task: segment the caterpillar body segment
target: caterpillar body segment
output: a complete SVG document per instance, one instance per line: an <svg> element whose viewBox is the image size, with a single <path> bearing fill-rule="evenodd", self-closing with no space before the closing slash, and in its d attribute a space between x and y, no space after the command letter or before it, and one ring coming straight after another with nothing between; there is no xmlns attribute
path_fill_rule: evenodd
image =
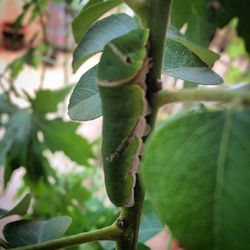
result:
<svg viewBox="0 0 250 250"><path fill-rule="evenodd" d="M102 102L103 120L103 135L102 154L106 187L107 193L111 201L118 207L129 206L133 206L134 202L134 188L140 160L139 160L143 147L142 137L146 134L147 128L145 117L147 113L147 102L145 96L146 89L145 76L149 67L147 56L148 29L137 29L121 37L115 39L106 45L98 69L98 84Z"/></svg>
<svg viewBox="0 0 250 250"><path fill-rule="evenodd" d="M141 70L145 60L147 53L146 47L148 40L148 29L137 29L132 31L127 34L117 38L108 43L104 49L103 54L101 60L99 64L98 77L98 85L101 86L111 87L115 87L123 85L128 85L130 80L134 79Z"/></svg>

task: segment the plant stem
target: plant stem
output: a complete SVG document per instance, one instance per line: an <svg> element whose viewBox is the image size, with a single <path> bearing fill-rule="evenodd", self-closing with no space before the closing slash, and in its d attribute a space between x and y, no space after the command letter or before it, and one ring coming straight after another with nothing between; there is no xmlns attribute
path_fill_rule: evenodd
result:
<svg viewBox="0 0 250 250"><path fill-rule="evenodd" d="M150 45L149 57L153 59L153 66L149 73L147 81L149 86L149 92L157 92L161 87L157 82L159 82L161 78L162 67L164 55L166 39L166 33L170 11L171 4L171 0L153 0L151 8L151 18L149 23L150 33L149 43Z"/></svg>
<svg viewBox="0 0 250 250"><path fill-rule="evenodd" d="M157 86L157 83L161 77L162 62L163 60L166 37L166 32L171 2L171 0L155 0L151 2L151 14L148 18L150 19L144 22L148 24L150 31L149 50L149 57L152 58L153 64L149 71L148 76L146 82L148 87L147 90L147 98L150 106L152 107L150 115L146 117L148 123L153 129L156 119L157 109L153 107L151 103L152 95L160 89L160 86ZM141 215L143 207L144 199L144 189L141 183L139 175L137 175L136 184L134 192L135 200L135 206L128 208L122 208L120 216L118 223L120 222L120 226L122 226L124 231L124 235L121 239L117 241L117 250L137 250L137 244L139 231ZM147 17L146 13L143 17ZM132 2L131 0L126 2ZM144 143L146 139L145 137Z"/></svg>
<svg viewBox="0 0 250 250"><path fill-rule="evenodd" d="M14 250L53 250L57 249L76 245L89 242L103 240L111 240L115 241L121 238L123 234L123 233L122 229L121 231L118 226L114 224L108 227L90 232L82 233L74 235L56 239L49 241L27 246L16 248L11 248Z"/></svg>
<svg viewBox="0 0 250 250"><path fill-rule="evenodd" d="M192 101L210 101L227 102L231 102L237 99L238 99L242 102L241 103L245 105L249 105L250 103L250 94L247 92L239 90L235 90L217 89L189 89L191 90L169 91L161 91L155 94L153 100L153 106L158 109L160 107L166 104L167 104L175 102Z"/></svg>
<svg viewBox="0 0 250 250"><path fill-rule="evenodd" d="M144 190L141 184L141 182L139 177L137 174L136 182L135 191L134 189L135 204L133 207L123 208L121 210L120 219L119 217L118 222L123 229L124 231L124 236L118 241L117 242L117 250L136 250L137 248L137 243L139 231L141 215L143 207L144 197Z"/></svg>

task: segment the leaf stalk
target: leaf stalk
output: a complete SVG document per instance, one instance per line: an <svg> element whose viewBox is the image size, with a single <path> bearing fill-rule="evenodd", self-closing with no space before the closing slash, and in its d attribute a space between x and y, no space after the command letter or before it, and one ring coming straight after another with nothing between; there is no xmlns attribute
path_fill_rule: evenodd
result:
<svg viewBox="0 0 250 250"><path fill-rule="evenodd" d="M227 102L232 102L238 99L240 103L244 105L250 105L250 93L249 93L245 91L238 90L216 89L193 89L191 90L169 91L161 91L155 94L153 98L153 106L157 109L164 105L176 102L187 102L204 101Z"/></svg>
<svg viewBox="0 0 250 250"><path fill-rule="evenodd" d="M149 47L149 58L151 58L153 62L149 72L146 80L147 88L147 97L150 107L151 105L151 98L153 94L158 91L162 87L157 84L161 76L162 66L164 54L166 37L166 33L168 22L171 3L171 0L150 0L150 16L147 12L147 8L141 8L140 11L145 11L145 13L140 13L138 10L137 12L142 18L144 22L150 30ZM117 250L137 250L137 245L141 216L143 207L145 191L140 180L139 174L137 176L135 190L135 205L130 208L121 208L120 220L124 227L124 235L117 243ZM157 108L152 107L150 115L146 119L148 124L153 128L156 120ZM135 2L134 4L130 3L133 1L124 1L129 2L131 7L134 7L136 13ZM147 5L149 1L144 1ZM146 16L149 20L144 20ZM146 139L145 137L144 143Z"/></svg>
<svg viewBox="0 0 250 250"><path fill-rule="evenodd" d="M90 232L82 233L52 240L40 243L22 247L15 248L11 248L11 249L16 250L53 250L62 248L81 244L94 241L105 240L110 240L115 241L120 239L123 235L123 231L115 224L101 229Z"/></svg>

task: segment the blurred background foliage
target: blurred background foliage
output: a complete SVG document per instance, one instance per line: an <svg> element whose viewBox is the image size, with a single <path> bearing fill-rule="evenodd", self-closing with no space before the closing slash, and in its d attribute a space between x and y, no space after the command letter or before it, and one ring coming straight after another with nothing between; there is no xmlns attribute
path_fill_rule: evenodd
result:
<svg viewBox="0 0 250 250"><path fill-rule="evenodd" d="M92 142L77 133L79 123L69 121L65 116L65 101L72 90L73 84L68 84L57 90L48 90L43 88L42 79L40 86L36 91L35 97L31 96L25 91L17 91L15 81L26 65L36 68L41 66L45 72L47 67L53 66L56 62L58 50L71 55L74 46L59 46L50 41L46 24L49 6L51 2L63 5L63 10L72 19L88 1L68 0L49 1L45 0L29 0L24 2L22 11L13 24L14 29L17 33L24 24L25 17L29 14L28 22L24 25L30 25L35 19L40 19L42 37L37 44L37 38L40 34L35 32L26 43L26 51L19 57L13 60L0 74L0 165L4 167L3 185L5 189L14 171L20 168L26 169L22 185L16 196L21 197L28 192L33 196L31 210L26 218L45 219L60 215L69 215L74 219L66 234L71 234L90 230L108 225L116 219L117 211L106 198L103 181L102 170L100 166L100 139ZM192 41L202 46L210 48L222 56L213 68L224 77L225 85L231 85L250 82L250 64L249 57L250 47L249 2L242 0L236 2L232 0L190 0L174 0L172 8L171 24L179 29ZM163 229L163 227L155 215L150 211L148 203L144 216L144 228L151 228L153 233L147 235L140 239L145 242ZM54 152L62 151L75 164L65 171L61 171L54 167L50 159ZM112 249L113 246L96 243L92 243L73 249ZM25 108L18 106L15 99L21 99L26 103ZM70 21L67 21L65 32L70 32ZM115 9L115 11L126 10L125 6ZM66 37L73 36L66 33ZM147 225L145 221L150 221Z"/></svg>

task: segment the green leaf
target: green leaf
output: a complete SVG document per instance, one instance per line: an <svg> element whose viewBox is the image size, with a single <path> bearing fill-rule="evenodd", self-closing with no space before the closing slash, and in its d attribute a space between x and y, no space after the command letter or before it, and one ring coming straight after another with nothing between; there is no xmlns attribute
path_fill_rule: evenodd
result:
<svg viewBox="0 0 250 250"><path fill-rule="evenodd" d="M84 7L85 8L89 8L97 4L104 2L103 0L91 0L87 1L87 2Z"/></svg>
<svg viewBox="0 0 250 250"><path fill-rule="evenodd" d="M3 230L3 233L8 243L13 247L18 247L35 244L42 242L47 241L58 238L64 235L64 234L70 225L73 220L68 216L58 216L60 217L53 218L46 221L23 220L12 222L6 225Z"/></svg>
<svg viewBox="0 0 250 250"><path fill-rule="evenodd" d="M168 26L167 34L167 38L177 42L181 44L187 48L197 56L206 64L210 67L212 67L217 60L218 60L220 56L214 52L191 41L192 40L187 39L187 37L180 33L178 29L171 25Z"/></svg>
<svg viewBox="0 0 250 250"><path fill-rule="evenodd" d="M86 61L89 57L103 50L106 44L115 38L123 35L138 27L138 25L135 20L129 16L125 14L114 14L98 21L89 29L80 41L77 47L74 52L73 57L73 64L72 64L74 72L79 68L82 63Z"/></svg>
<svg viewBox="0 0 250 250"><path fill-rule="evenodd" d="M185 249L200 250L207 250L216 249L221 250L250 249L249 233L250 229L249 215L250 207L250 194L248 190L250 179L250 159L249 155L250 141L250 109L231 110L221 111L189 113L179 117L170 119L163 127L153 134L146 146L142 171L143 180L152 202L164 223L168 225L172 233Z"/></svg>
<svg viewBox="0 0 250 250"><path fill-rule="evenodd" d="M201 46L208 47L210 43L214 37L216 33L216 26L213 20L210 20L210 16L214 14L208 14L209 10L204 8L204 5L210 6L209 5L208 3L203 3L202 9L206 11L206 13L202 15L201 16L201 12L200 8L194 9L192 9L191 16L189 17L188 24L188 28L185 34L186 36L194 42L201 45ZM211 0L205 0L205 2L209 1Z"/></svg>
<svg viewBox="0 0 250 250"><path fill-rule="evenodd" d="M21 156L21 158L25 157L24 154L25 154L28 141L33 126L29 112L26 110L20 110L16 112L10 117L9 121L6 125L6 129L4 138L0 141L0 165L4 165L8 151L11 156L12 157Z"/></svg>
<svg viewBox="0 0 250 250"><path fill-rule="evenodd" d="M10 78L13 80L17 78L17 77L23 69L24 66L27 65L34 67L37 67L39 63L42 59L37 53L36 49L32 48L30 48L26 53L14 60L8 65L8 69L10 72Z"/></svg>
<svg viewBox="0 0 250 250"><path fill-rule="evenodd" d="M49 149L53 152L58 151L62 151L73 161L81 165L86 165L89 159L93 156L90 145L87 140L80 136L76 134L76 130L80 124L73 122L65 122L61 119L57 118L59 119L49 120L51 121L43 120L36 120L37 123L44 135L44 139L45 143Z"/></svg>
<svg viewBox="0 0 250 250"><path fill-rule="evenodd" d="M216 26L212 18L216 9L214 10L212 1L208 0L188 0L190 1L182 0L174 0L172 5L170 23L179 29L186 23L187 25L186 36L193 41L203 46L207 47L210 41L216 30Z"/></svg>
<svg viewBox="0 0 250 250"><path fill-rule="evenodd" d="M97 70L97 66L95 66L84 74L76 85L70 98L69 107L68 106L69 111L68 113L70 118L73 120L82 121L86 121L95 119L101 116L102 111L101 110L101 102L99 94L99 92L96 81Z"/></svg>
<svg viewBox="0 0 250 250"><path fill-rule="evenodd" d="M137 248L137 250L150 250L150 248L144 244L139 242Z"/></svg>
<svg viewBox="0 0 250 250"><path fill-rule="evenodd" d="M10 72L10 78L13 80L15 80L19 74L23 69L25 63L22 57L16 59L8 65L8 68Z"/></svg>
<svg viewBox="0 0 250 250"><path fill-rule="evenodd" d="M4 138L0 142L0 165L3 165L5 167L4 172L4 187L7 184L14 170L20 167L26 165L27 155L27 150L30 137L34 128L34 125L28 110L19 110L12 114L9 121L5 126L6 128Z"/></svg>
<svg viewBox="0 0 250 250"><path fill-rule="evenodd" d="M100 246L101 245L96 242L91 242L83 244L80 246L81 247L73 250L101 250L105 249L106 250L106 249Z"/></svg>
<svg viewBox="0 0 250 250"><path fill-rule="evenodd" d="M6 95L2 94L0 94L0 114L5 113L12 113L16 111L17 111L17 107L11 103L8 99Z"/></svg>
<svg viewBox="0 0 250 250"><path fill-rule="evenodd" d="M35 113L45 114L51 112L56 112L58 104L63 101L72 88L72 86L67 86L57 90L38 90L36 94L36 98L33 100L31 100L32 108Z"/></svg>
<svg viewBox="0 0 250 250"><path fill-rule="evenodd" d="M191 11L191 7L192 7L190 3L191 1L188 2L184 0L173 0L171 14L170 23L179 29L184 25L186 21L188 16L189 16Z"/></svg>
<svg viewBox="0 0 250 250"><path fill-rule="evenodd" d="M241 37L245 39L245 44L248 51L249 53L250 51L250 33L249 18L250 2L246 0L240 0L236 2L232 0L219 0L219 8L217 9L216 16L216 21L220 28L228 24L230 20L234 18L234 17L238 17L239 21L237 28L238 33Z"/></svg>
<svg viewBox="0 0 250 250"><path fill-rule="evenodd" d="M8 214L8 210L2 209L0 207L0 218L2 218L7 212Z"/></svg>
<svg viewBox="0 0 250 250"><path fill-rule="evenodd" d="M209 84L214 85L223 83L223 79L219 75L214 72L195 54L189 49L185 46L181 44L181 43L171 39L168 39L167 44L166 52L164 62L163 72L170 76L178 78L183 80L205 85Z"/></svg>
<svg viewBox="0 0 250 250"><path fill-rule="evenodd" d="M48 176L54 176L55 174L54 170L50 165L47 158L43 155L44 150L46 149L44 145L38 141L37 137L34 133L29 142L29 143L27 151L27 160L25 166L26 171L25 180L26 184L32 187L33 190L34 186L35 183L35 187L42 178L47 184L47 180Z"/></svg>
<svg viewBox="0 0 250 250"><path fill-rule="evenodd" d="M4 212L6 213L1 213L0 215L0 219L1 219L8 216L15 215L24 215L26 214L30 204L31 199L31 195L29 194L27 194L16 206L9 211Z"/></svg>
<svg viewBox="0 0 250 250"><path fill-rule="evenodd" d="M157 234L164 230L164 227L155 213L153 208L151 204L147 201L145 201L142 215L140 228L139 237L139 241L141 242L145 242L150 239L152 238Z"/></svg>
<svg viewBox="0 0 250 250"><path fill-rule="evenodd" d="M111 241L100 241L100 244L104 250L115 250L116 245L115 242Z"/></svg>
<svg viewBox="0 0 250 250"><path fill-rule="evenodd" d="M75 40L78 43L83 36L93 23L104 14L121 3L121 0L108 0L104 1L92 1L95 3L91 4L87 4L86 7L85 5L79 15L76 17L72 23L72 29Z"/></svg>

